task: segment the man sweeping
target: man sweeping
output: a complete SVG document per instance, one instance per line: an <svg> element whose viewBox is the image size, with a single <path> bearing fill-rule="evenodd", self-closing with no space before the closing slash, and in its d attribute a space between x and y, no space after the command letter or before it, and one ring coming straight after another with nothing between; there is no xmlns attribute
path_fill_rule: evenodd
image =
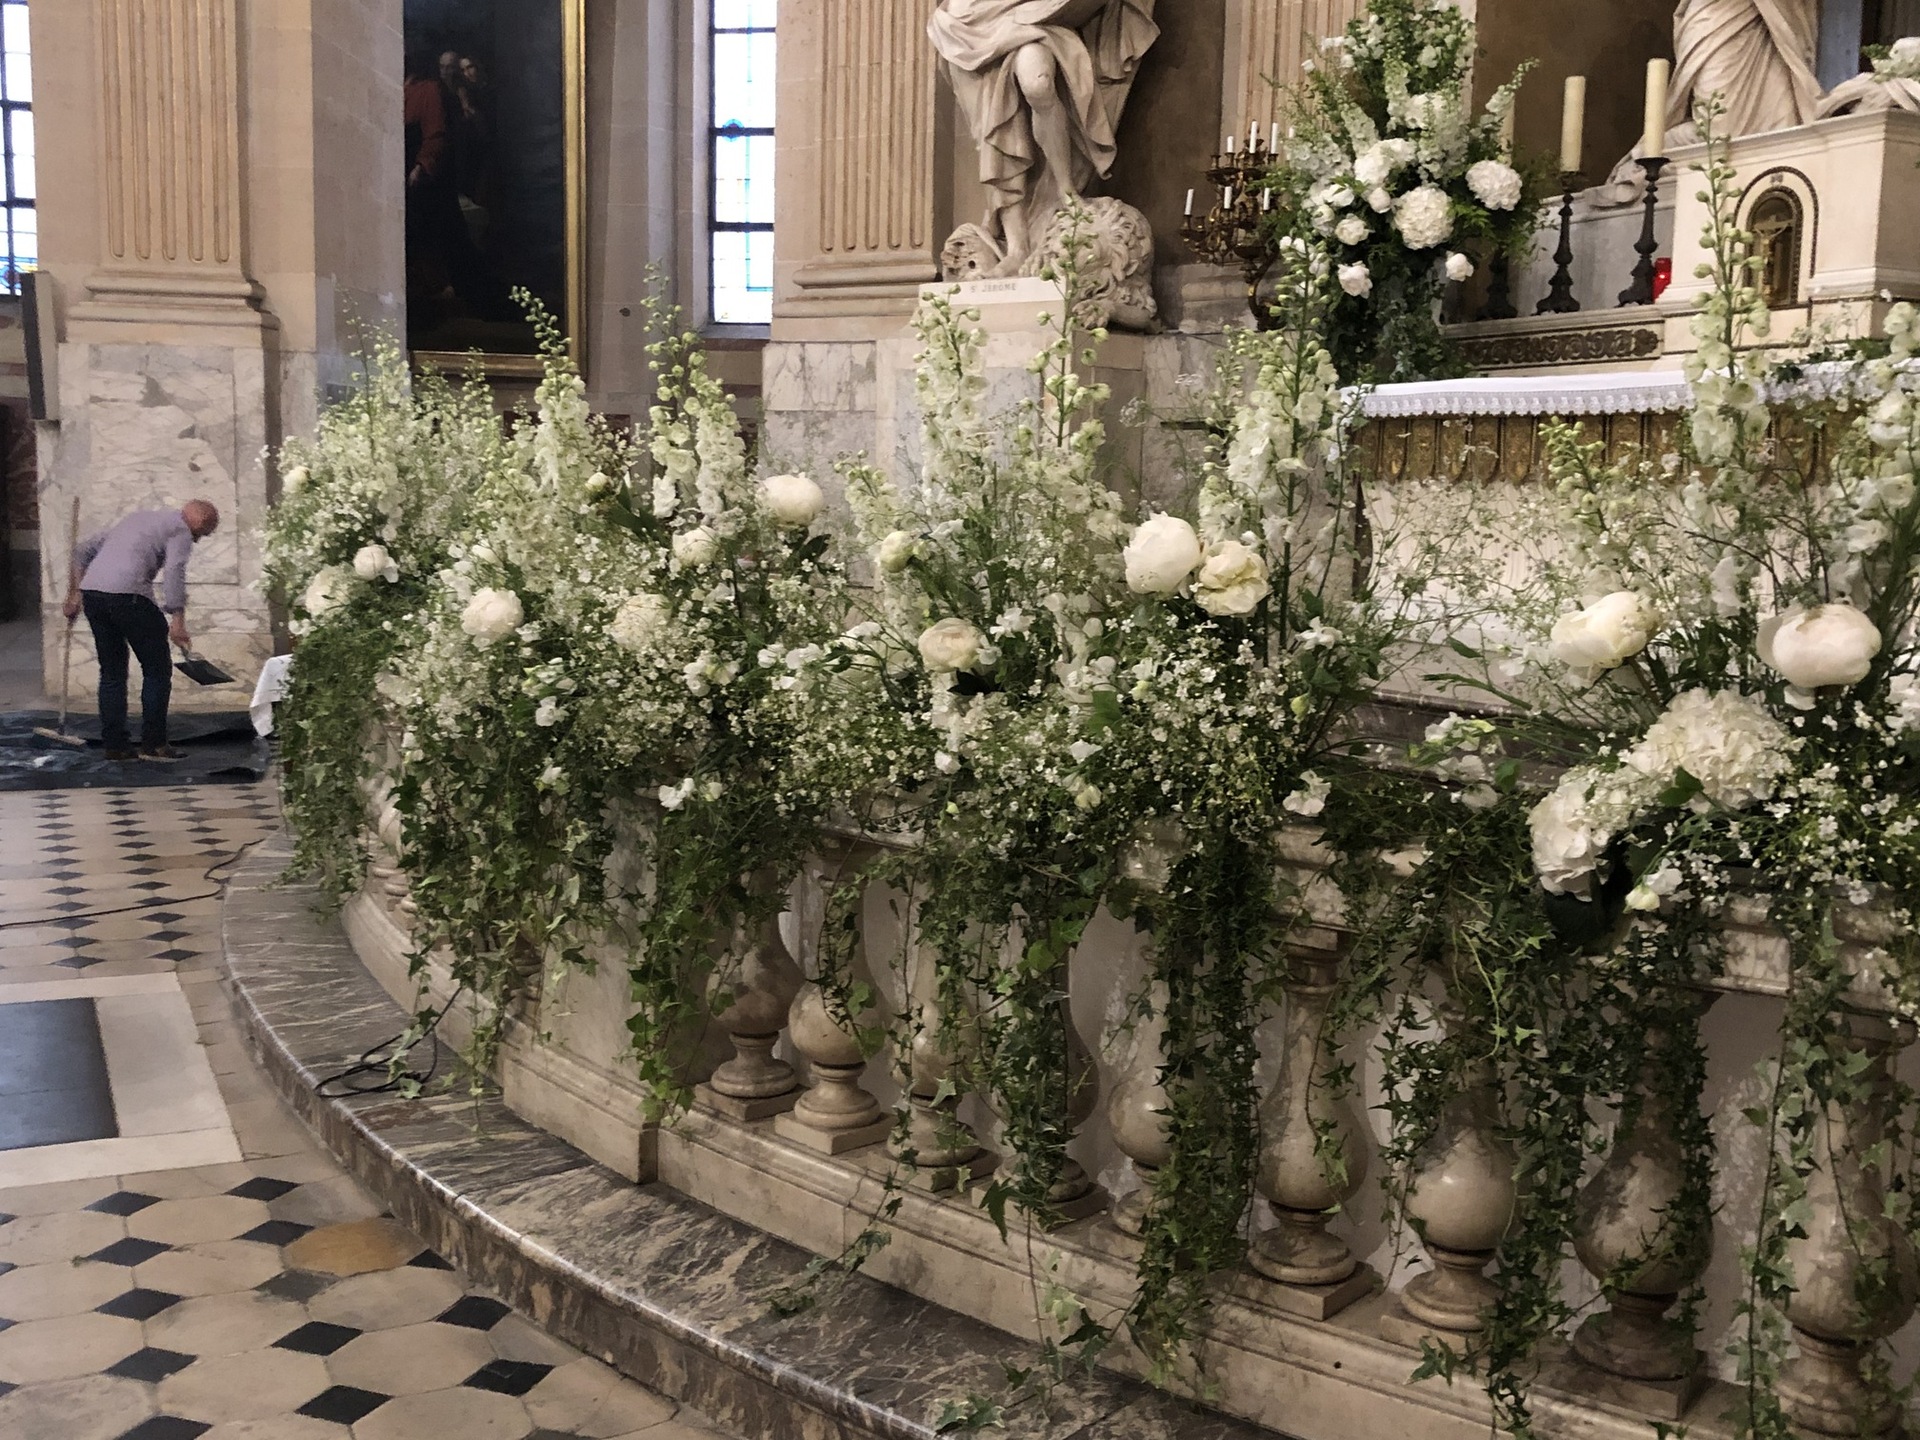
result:
<svg viewBox="0 0 1920 1440"><path fill-rule="evenodd" d="M98 701L104 747L109 760L178 761L185 753L166 742L172 668L169 640L185 649L191 642L185 623L187 565L194 543L216 531L220 514L211 502L194 498L178 510L141 511L78 543L73 554L69 593L62 610L69 622L84 610L95 639L99 668ZM137 753L130 742L127 715L128 649L142 666L142 739ZM153 581L164 572L162 603L153 600Z"/></svg>

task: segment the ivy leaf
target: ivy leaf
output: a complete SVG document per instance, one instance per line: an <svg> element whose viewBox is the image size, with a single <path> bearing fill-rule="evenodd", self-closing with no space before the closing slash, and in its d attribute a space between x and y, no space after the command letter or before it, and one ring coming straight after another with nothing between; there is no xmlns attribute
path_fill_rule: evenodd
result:
<svg viewBox="0 0 1920 1440"><path fill-rule="evenodd" d="M1672 808L1682 808L1704 791L1700 781L1682 767L1676 771L1673 781L1658 797L1658 804Z"/></svg>

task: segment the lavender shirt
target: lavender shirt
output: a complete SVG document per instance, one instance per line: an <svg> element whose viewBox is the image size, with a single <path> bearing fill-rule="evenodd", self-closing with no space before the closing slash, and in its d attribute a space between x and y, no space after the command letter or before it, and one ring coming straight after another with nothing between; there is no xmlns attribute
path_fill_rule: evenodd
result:
<svg viewBox="0 0 1920 1440"><path fill-rule="evenodd" d="M164 600L161 608L169 614L183 613L186 607L186 569L195 539L179 510L131 513L113 526L80 542L74 553L75 567L83 572L80 589L115 594L137 594L151 599L154 578L164 569Z"/></svg>

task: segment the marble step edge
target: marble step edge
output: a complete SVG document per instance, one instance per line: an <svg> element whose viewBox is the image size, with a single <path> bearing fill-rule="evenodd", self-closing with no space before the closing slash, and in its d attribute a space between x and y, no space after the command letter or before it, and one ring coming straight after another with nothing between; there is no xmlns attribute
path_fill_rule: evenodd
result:
<svg viewBox="0 0 1920 1440"><path fill-rule="evenodd" d="M279 881L290 851L276 840L242 861L221 904L226 989L249 1045L289 1105L321 1142L432 1248L568 1342L746 1436L801 1440L936 1440L931 1418L940 1399L992 1391L1005 1366L1031 1364L1032 1346L864 1275L855 1275L804 1315L784 1320L766 1314L765 1293L802 1277L810 1255L659 1184L636 1186L516 1116L497 1099L455 1095L408 1101L385 1094L323 1099L314 1085L402 1027L407 1015L368 973L315 890ZM1275 1440L1275 1432L1190 1407L1121 1376L1071 1375L1049 1396L1047 1413L1014 1411L1002 1435L1019 1440Z"/></svg>

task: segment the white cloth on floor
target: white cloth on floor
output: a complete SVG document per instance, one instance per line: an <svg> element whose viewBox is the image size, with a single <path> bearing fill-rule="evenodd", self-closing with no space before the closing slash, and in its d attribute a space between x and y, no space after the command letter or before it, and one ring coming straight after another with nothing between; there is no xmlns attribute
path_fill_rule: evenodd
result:
<svg viewBox="0 0 1920 1440"><path fill-rule="evenodd" d="M292 656L284 654L270 657L262 666L250 703L249 710L256 733L263 738L274 732L273 705L286 697Z"/></svg>

